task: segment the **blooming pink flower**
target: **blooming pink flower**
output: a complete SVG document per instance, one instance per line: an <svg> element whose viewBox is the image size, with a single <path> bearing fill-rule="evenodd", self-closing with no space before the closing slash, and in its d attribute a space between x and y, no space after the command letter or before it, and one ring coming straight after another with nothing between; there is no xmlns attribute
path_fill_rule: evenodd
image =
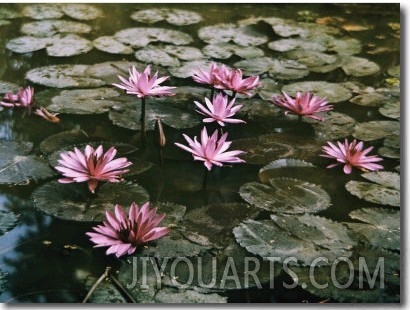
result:
<svg viewBox="0 0 410 310"><path fill-rule="evenodd" d="M31 108L34 104L34 88L29 86L25 88L20 88L17 94L10 93L6 93L2 101L0 101L0 105L6 107L21 107L31 109Z"/></svg>
<svg viewBox="0 0 410 310"><path fill-rule="evenodd" d="M157 208L150 209L150 203L147 202L140 207L133 202L130 207L128 217L120 205L116 203L114 213L107 211L106 214L107 221L103 221L103 224L92 228L96 232L87 232L86 234L90 237L90 241L96 244L94 247L109 247L106 252L107 255L114 254L118 257L128 254L132 254L139 246L145 243L162 237L169 233L169 228L165 227L157 227L159 223L163 220L166 214L156 215Z"/></svg>
<svg viewBox="0 0 410 310"><path fill-rule="evenodd" d="M207 84L213 86L217 86L215 85L219 84L219 80L217 79L217 75L220 73L228 71L228 69L223 65L219 66L215 63L211 63L211 65L208 72L200 68L197 68L199 69L193 71L193 73L192 77L195 82L202 84Z"/></svg>
<svg viewBox="0 0 410 310"><path fill-rule="evenodd" d="M89 190L94 193L99 181L118 182L120 181L120 176L129 171L126 167L130 166L132 163L128 161L125 157L114 159L117 151L113 146L104 154L102 144L95 149L89 145L86 145L84 153L75 147L74 151L70 151L66 153L61 153L58 161L59 165L54 168L62 173L66 178L59 179L60 184L61 183L83 182L87 181Z"/></svg>
<svg viewBox="0 0 410 310"><path fill-rule="evenodd" d="M220 93L214 96L212 103L208 98L205 98L206 107L197 101L193 101L200 110L197 110L199 113L210 117L202 119L206 123L217 121L220 126L225 126L225 122L228 123L245 123L245 121L238 119L230 118L235 115L235 113L241 109L242 105L238 105L234 106L235 102L235 97L228 103L228 96L225 96Z"/></svg>
<svg viewBox="0 0 410 310"><path fill-rule="evenodd" d="M123 76L118 76L122 83L120 84L115 83L111 84L117 87L125 90L127 94L135 94L139 98L144 98L150 96L171 96L175 94L169 91L176 87L164 86L160 86L161 83L168 79L168 76L157 78L158 70L151 78L151 69L149 64L142 73L136 70L135 66L129 69L129 77L127 81Z"/></svg>
<svg viewBox="0 0 410 310"><path fill-rule="evenodd" d="M244 94L250 96L251 92L250 91L256 88L259 84L259 76L253 76L243 79L242 77L242 73L241 69L234 69L230 70L221 70L216 74L216 78L219 82L214 87L220 89L225 89L233 91L235 93L239 93Z"/></svg>
<svg viewBox="0 0 410 310"><path fill-rule="evenodd" d="M37 108L34 112L34 114L39 116L51 122L56 123L60 122L60 119L56 116L60 113L52 113L47 110L42 106L39 107L41 108Z"/></svg>
<svg viewBox="0 0 410 310"><path fill-rule="evenodd" d="M218 132L217 130L209 137L205 126L201 132L201 141L199 142L197 141L197 137L195 136L193 141L191 138L184 134L183 135L189 145L189 147L179 143L174 143L179 147L186 151L191 152L195 160L205 161L204 162L205 167L211 171L212 165L223 166L223 163L240 163L245 161L235 156L244 153L243 151L237 150L226 152L226 151L230 146L232 142L225 142L227 137L227 133L223 134L218 141Z"/></svg>
<svg viewBox="0 0 410 310"><path fill-rule="evenodd" d="M373 148L373 146L363 150L363 141L357 142L355 138L350 144L346 138L343 145L339 140L336 145L330 142L327 142L329 146L324 146L322 147L325 154L321 154L320 156L329 158L336 159L338 163L332 164L326 167L331 168L340 165L344 165L343 172L349 175L352 171L352 167L356 167L364 171L368 170L375 171L383 168L383 166L373 163L376 162L382 161L382 159L376 155L366 156Z"/></svg>
<svg viewBox="0 0 410 310"><path fill-rule="evenodd" d="M297 92L296 96L294 99L284 92L283 93L284 97L278 96L272 98L273 103L278 106L285 109L285 116L289 113L294 114L301 116L305 116L316 120L323 121L324 118L314 114L317 113L332 110L334 106L328 105L327 101L316 96L311 94L309 91L303 94L301 92Z"/></svg>

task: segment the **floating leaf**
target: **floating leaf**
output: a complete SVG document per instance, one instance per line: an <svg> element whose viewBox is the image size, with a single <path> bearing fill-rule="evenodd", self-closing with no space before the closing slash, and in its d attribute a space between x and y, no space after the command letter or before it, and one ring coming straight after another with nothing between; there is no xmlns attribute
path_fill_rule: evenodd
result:
<svg viewBox="0 0 410 310"><path fill-rule="evenodd" d="M47 163L40 158L34 155L28 155L32 149L33 144L30 142L4 141L0 141L0 150L2 155L0 158L0 184L27 184L32 180L36 181L54 176L54 172L50 168Z"/></svg>
<svg viewBox="0 0 410 310"><path fill-rule="evenodd" d="M337 55L330 55L316 50L300 49L296 49L286 53L286 56L291 59L297 60L301 64L305 65L307 67L320 67L336 63L339 59Z"/></svg>
<svg viewBox="0 0 410 310"><path fill-rule="evenodd" d="M278 82L272 79L268 78L264 78L259 80L261 85L260 85L257 90L258 95L265 101L270 101L273 96L278 96L282 95L281 89L282 87ZM268 104L277 108L279 108L275 105L270 103ZM278 111L281 109L277 109Z"/></svg>
<svg viewBox="0 0 410 310"><path fill-rule="evenodd" d="M273 50L281 52L286 52L291 50L300 49L302 48L306 50L323 51L327 50L325 45L320 43L321 42L316 42L309 39L295 38L291 38L289 39L282 39L270 42L269 41L268 47Z"/></svg>
<svg viewBox="0 0 410 310"><path fill-rule="evenodd" d="M368 121L370 122L365 122L355 125L352 135L356 138L365 141L370 141L380 139L390 135L400 135L400 122L396 121Z"/></svg>
<svg viewBox="0 0 410 310"><path fill-rule="evenodd" d="M16 226L19 220L19 216L17 216L14 212L10 211L0 210L0 236L5 234Z"/></svg>
<svg viewBox="0 0 410 310"><path fill-rule="evenodd" d="M256 47L251 46L245 47L241 46L231 43L218 43L216 44L210 44L206 45L203 49L204 54L210 57L221 59L226 59L230 58L234 54L240 57L247 59L251 59L264 56L264 51Z"/></svg>
<svg viewBox="0 0 410 310"><path fill-rule="evenodd" d="M27 23L23 24L21 28L21 33L25 35L31 36L44 37L50 37L59 34L70 33L83 34L90 33L92 29L89 25L80 22L61 20L53 20L45 20Z"/></svg>
<svg viewBox="0 0 410 310"><path fill-rule="evenodd" d="M390 101L392 102L388 102L382 105L379 109L380 114L381 114L386 117L394 119L400 119L400 101Z"/></svg>
<svg viewBox="0 0 410 310"><path fill-rule="evenodd" d="M393 77L399 78L400 80L400 65L398 65L396 66L390 67L387 71L389 75L391 75Z"/></svg>
<svg viewBox="0 0 410 310"><path fill-rule="evenodd" d="M351 55L358 54L360 53L362 49L360 41L354 38L346 38L336 39L332 36L328 43L328 51L332 52L336 52L338 54L342 56L347 56Z"/></svg>
<svg viewBox="0 0 410 310"><path fill-rule="evenodd" d="M342 67L343 71L348 75L351 75L356 77L367 76L372 75L380 71L380 69L379 65L375 63L364 58L363 58L351 56L344 60Z"/></svg>
<svg viewBox="0 0 410 310"><path fill-rule="evenodd" d="M346 88L339 84L326 82L327 81L309 81L307 82L298 82L286 85L281 89L285 92L292 96L295 96L297 92L311 92L317 96L322 98L326 98L328 102L332 103L336 103L340 102L345 101L351 98L351 92Z"/></svg>
<svg viewBox="0 0 410 310"><path fill-rule="evenodd" d="M276 64L278 62L270 57L261 57L259 58L242 60L235 63L234 66L236 68L241 68L243 71L244 75L260 75L269 71L270 67Z"/></svg>
<svg viewBox="0 0 410 310"><path fill-rule="evenodd" d="M297 61L293 60L274 60L269 66L269 76L274 79L285 80L290 80L299 79L308 75L309 71L305 65Z"/></svg>
<svg viewBox="0 0 410 310"><path fill-rule="evenodd" d="M361 199L374 203L396 207L400 207L400 178L397 173L389 172L385 172L375 172L363 174L362 176L369 180L377 183L377 184L365 182L354 181L352 180L345 184L346 189L353 195Z"/></svg>
<svg viewBox="0 0 410 310"><path fill-rule="evenodd" d="M348 213L351 218L359 220L367 224L350 222L344 223L350 228L360 235L364 236L364 240L371 245L387 249L400 251L400 211L382 208L363 208Z"/></svg>
<svg viewBox="0 0 410 310"><path fill-rule="evenodd" d="M320 185L314 184L301 180L286 178L273 178L269 180L270 185L267 185L255 182L245 183L239 190L240 196L247 202L257 207L271 212L295 214L308 212L309 213L314 213L328 208L331 203L330 197L326 191L322 189Z"/></svg>
<svg viewBox="0 0 410 310"><path fill-rule="evenodd" d="M56 151L68 146L68 145L83 144L89 141L90 139L86 132L80 129L76 128L72 130L60 132L56 134L50 136L43 140L40 144L40 149L42 153L46 154L50 154Z"/></svg>
<svg viewBox="0 0 410 310"><path fill-rule="evenodd" d="M57 19L62 18L64 14L61 10L60 6L56 4L46 3L48 4L32 3L29 5L27 5L23 7L22 13L24 16L39 20L46 19Z"/></svg>
<svg viewBox="0 0 410 310"><path fill-rule="evenodd" d="M383 157L398 159L400 159L401 158L400 151L399 149L386 147L380 147L378 150L378 154Z"/></svg>
<svg viewBox="0 0 410 310"><path fill-rule="evenodd" d="M19 85L12 83L4 81L0 81L0 92L1 94L8 93L14 93L18 92L19 88Z"/></svg>
<svg viewBox="0 0 410 310"><path fill-rule="evenodd" d="M86 89L64 90L57 96L53 97L50 105L46 106L48 110L53 112L77 114L101 114L109 111L111 107L118 103L118 100L114 100L121 94L113 88L98 88L96 89Z"/></svg>
<svg viewBox="0 0 410 310"><path fill-rule="evenodd" d="M5 290L6 286L7 282L8 283L7 279L8 277L8 273L0 269L0 296L2 295Z"/></svg>
<svg viewBox="0 0 410 310"><path fill-rule="evenodd" d="M322 257L326 258L331 262L337 258L351 256L351 251L357 242L349 236L348 229L343 225L321 217L308 214L298 216L272 215L272 220L266 220L260 221L248 220L243 222L232 230L238 243L252 253L269 260L279 257L282 261L289 257L295 258L297 262L292 261L290 264L303 265L311 265L314 260L318 257ZM326 265L323 259L316 265Z"/></svg>
<svg viewBox="0 0 410 310"><path fill-rule="evenodd" d="M48 45L46 49L49 56L58 57L66 57L83 54L88 52L92 50L93 46L92 42L79 36L74 34L70 34L63 37L52 37L53 41Z"/></svg>
<svg viewBox="0 0 410 310"><path fill-rule="evenodd" d="M268 37L262 34L255 30L252 26L248 26L238 27L233 24L216 24L218 25L207 26L200 28L198 32L198 35L200 39L210 44L226 43L231 41L241 46L257 46L265 43L268 41Z"/></svg>
<svg viewBox="0 0 410 310"><path fill-rule="evenodd" d="M81 20L91 20L103 17L104 15L102 10L97 7L90 4L70 3L72 4L62 4L61 9L66 15L74 19Z"/></svg>
<svg viewBox="0 0 410 310"><path fill-rule="evenodd" d="M193 127L201 123L202 119L198 115L194 114L189 111L170 106L163 103L159 103L154 100L147 100L146 111L146 130L154 130L157 119L161 119L163 123L176 129L180 129ZM140 118L141 104L139 99L136 103L125 103L120 106L114 106L112 110L109 113L109 118L115 125L134 130L140 130Z"/></svg>
<svg viewBox="0 0 410 310"><path fill-rule="evenodd" d="M188 44L192 42L192 38L188 34L175 30L159 28L127 28L129 29L120 30L114 34L114 38L123 44L127 44L135 48L139 48L147 46L150 42L163 42L178 45L184 45Z"/></svg>
<svg viewBox="0 0 410 310"><path fill-rule="evenodd" d="M7 42L6 47L7 49L12 51L16 53L27 53L40 50L46 48L46 47L49 43L51 41L50 38L42 38L31 36L23 36L11 40Z"/></svg>
<svg viewBox="0 0 410 310"><path fill-rule="evenodd" d="M280 159L273 161L259 170L259 173L263 173L267 170L277 169L284 168L305 167L316 167L312 163L301 160L289 158L283 158L285 159Z"/></svg>
<svg viewBox="0 0 410 310"><path fill-rule="evenodd" d="M195 60L193 61L189 61L184 63L180 66L179 67L169 68L169 72L174 76L180 78L187 78L192 77L193 73L193 70L198 70L198 68L209 68L212 62L213 61L205 60Z"/></svg>
<svg viewBox="0 0 410 310"><path fill-rule="evenodd" d="M166 67L175 67L179 66L180 62L179 62L178 58L170 55L162 49L153 46L151 47L147 47L140 49L135 52L135 56L139 61L149 63Z"/></svg>
<svg viewBox="0 0 410 310"><path fill-rule="evenodd" d="M113 54L131 54L134 52L132 48L120 42L113 37L111 36L101 36L93 41L93 44L95 48L101 51L102 51Z"/></svg>
<svg viewBox="0 0 410 310"><path fill-rule="evenodd" d="M144 23L154 23L165 19L168 23L179 26L185 25L189 25L199 23L202 19L201 15L192 11L177 9L156 8L158 9L154 9L140 10L134 13L130 16L133 20Z"/></svg>
<svg viewBox="0 0 410 310"><path fill-rule="evenodd" d="M376 93L369 93L365 94L362 94L354 97L349 100L351 102L362 106L375 107L379 107L385 103L388 98L382 94Z"/></svg>
<svg viewBox="0 0 410 310"><path fill-rule="evenodd" d="M236 115L252 120L256 120L264 118L269 119L277 116L281 113L281 109L269 102L265 100L251 98L249 99L236 99L236 104L242 104L242 108L238 111Z"/></svg>
<svg viewBox="0 0 410 310"><path fill-rule="evenodd" d="M58 218L66 220L92 222L100 222L105 220L105 212L108 210L113 210L115 204L119 204L126 208L133 202L140 204L144 203L149 200L149 194L138 184L129 182L111 183L105 183L97 188L96 194L92 194L88 189L86 183L77 183L63 184L56 181L51 181L37 188L33 193L33 200L36 208L45 213Z"/></svg>
<svg viewBox="0 0 410 310"><path fill-rule="evenodd" d="M280 177L290 177L294 179L300 178L302 179L306 178L306 175L310 175L312 171L311 168L316 167L312 163L297 159L288 158L284 158L273 161L260 169L258 174L260 182L266 184L270 184L270 179Z"/></svg>

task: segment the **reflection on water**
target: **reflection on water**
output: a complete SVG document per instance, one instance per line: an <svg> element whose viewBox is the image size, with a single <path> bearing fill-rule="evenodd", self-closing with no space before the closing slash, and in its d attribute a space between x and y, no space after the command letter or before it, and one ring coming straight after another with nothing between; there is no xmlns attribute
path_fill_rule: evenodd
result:
<svg viewBox="0 0 410 310"><path fill-rule="evenodd" d="M84 233L90 229L90 225L57 220L34 209L31 199L32 192L38 185L33 183L26 186L0 186L0 210L12 211L20 215L17 227L0 237L0 271L7 272L7 284L0 296L1 302L80 302L87 293L86 282L89 276L97 277L104 271L106 266L118 267L118 261L111 257L105 257L103 249L94 250ZM271 4L177 4L168 7L192 10L202 15L203 19L200 23L188 26L171 26L165 21L157 22L154 27L166 27L183 31L195 38L194 45L201 49L205 44L197 37L198 29L205 26L259 17L269 17L273 16L301 21L311 21L321 17L341 17L351 25L357 24L370 27L367 31L345 31L345 35L363 42L364 50L363 55L375 62L381 67L380 73L369 77L347 77L340 68L325 74L311 73L308 80L324 80L336 83L350 81L356 81L375 88L385 86L386 69L400 64L399 41L387 24L400 22L399 5ZM183 142L180 131L165 126L168 143L164 151L166 162L162 167L155 146L148 146L144 158L156 164L153 168L136 177L136 181L148 191L152 201L170 201L184 205L191 209L210 204L229 202L243 202L237 190L245 183L258 180L258 172L262 165L254 155L255 164L238 165L221 169L217 168L206 174L203 166L197 162L193 162L188 154L180 154L171 142ZM0 140L34 141L34 152L38 151L40 142L51 135L66 130L81 128L94 140L112 140L136 144L140 137L138 132L113 126L106 113L101 115L61 115L62 124L50 124L38 118L21 115L20 111L2 110L0 114ZM53 64L92 64L110 60L135 60L132 55L115 55L102 52L95 49L86 54L67 58L49 57L44 50L23 54L12 53L4 47L7 41L21 35L19 31L24 22L33 21L28 18L10 18L10 25L0 26L0 80L26 86L25 73L30 69ZM311 126L305 123L301 125L284 117L278 117L273 120L262 115L254 115L249 111L253 118L246 126L229 127L229 139L250 139L263 134L269 134L278 139L267 140L272 146L272 152L264 155L275 157L274 152L294 152L294 156L309 160L321 168L327 163L308 148L310 140L314 141L314 131ZM350 179L360 179L360 171L346 177L338 170L319 169L314 174L303 173L304 180L320 185L332 196L332 206L319 215L338 221L349 221L348 212L357 208L376 205L361 201L345 192L344 185ZM111 35L119 30L135 26L136 22L128 18L135 10L149 8L157 8L159 4L97 4L105 13L105 17L87 22L93 28L90 39L105 35ZM292 291L281 289L278 279L278 290L249 290L247 299L240 291L228 293L230 301L277 302L289 301L298 302L305 300L321 301L298 288ZM352 116L358 123L381 118L377 108L360 106L347 102L336 106L337 111ZM192 85L192 80L171 78L170 83L175 86ZM384 162L386 170L392 171L400 162L388 158ZM19 10L24 4L1 4L0 8ZM300 140L296 147L289 149L283 143L295 138ZM199 134L200 126L183 131L191 136ZM300 172L289 169L286 177L301 178ZM258 24L259 30L274 34L266 24ZM233 56L225 61L231 65L242 58ZM154 132L148 132L148 142L156 139ZM36 86L36 93L48 89L43 86ZM274 57L280 57L279 53L268 51ZM387 49L383 54L378 47ZM237 143L249 144L250 140Z"/></svg>

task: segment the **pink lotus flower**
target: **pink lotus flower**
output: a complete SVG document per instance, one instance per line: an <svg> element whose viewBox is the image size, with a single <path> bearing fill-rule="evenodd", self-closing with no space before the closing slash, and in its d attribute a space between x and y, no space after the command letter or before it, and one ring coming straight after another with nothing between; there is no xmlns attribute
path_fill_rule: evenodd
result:
<svg viewBox="0 0 410 310"><path fill-rule="evenodd" d="M164 236L169 233L169 228L165 227L157 227L159 223L163 220L166 214L156 215L157 208L149 209L151 203L147 202L140 207L133 202L130 207L128 217L120 205L116 203L114 213L107 211L106 214L107 221L104 221L103 224L92 228L96 232L87 232L86 234L90 237L90 241L96 244L94 247L109 247L106 252L107 255L114 254L118 257L125 255L134 253L137 248L143 244Z"/></svg>
<svg viewBox="0 0 410 310"><path fill-rule="evenodd" d="M56 123L60 122L60 119L56 116L60 113L52 113L47 110L42 106L39 107L41 108L37 108L34 112L34 114L39 116L51 122Z"/></svg>
<svg viewBox="0 0 410 310"><path fill-rule="evenodd" d="M216 78L218 81L214 88L231 90L234 94L239 93L244 94L250 96L251 92L250 91L255 89L259 84L259 76L253 76L243 79L242 77L242 73L241 69L234 69L230 70L221 70L216 74Z"/></svg>
<svg viewBox="0 0 410 310"><path fill-rule="evenodd" d="M238 119L230 118L235 115L235 113L241 109L242 105L238 105L234 106L235 102L235 97L228 103L228 96L225 96L220 93L214 96L212 103L208 98L205 98L206 107L200 103L194 100L195 105L201 110L196 110L201 114L209 117L203 119L203 122L208 123L216 121L220 126L225 126L225 122L228 123L245 123L245 121Z"/></svg>
<svg viewBox="0 0 410 310"><path fill-rule="evenodd" d="M120 176L129 171L126 167L130 166L132 163L128 161L125 157L114 159L117 151L113 146L104 154L102 144L95 149L89 145L86 145L84 153L75 147L74 151L70 151L66 153L60 153L59 166L54 167L66 177L58 180L61 183L83 182L87 181L89 190L94 193L99 181L120 182Z"/></svg>
<svg viewBox="0 0 410 310"><path fill-rule="evenodd" d="M296 96L294 99L284 92L283 93L284 97L277 96L272 98L273 103L278 106L285 109L285 116L289 113L299 115L300 117L305 116L316 120L323 121L325 118L315 115L315 113L333 110L333 106L329 105L327 101L318 97L313 95L309 92L302 94L301 92L297 92Z"/></svg>
<svg viewBox="0 0 410 310"><path fill-rule="evenodd" d="M31 109L34 104L34 88L29 86L25 88L20 88L17 94L10 93L6 93L2 101L0 101L0 105L6 107L21 107Z"/></svg>
<svg viewBox="0 0 410 310"><path fill-rule="evenodd" d="M136 70L135 66L129 69L129 76L128 80L121 76L118 76L122 83L120 84L115 83L111 84L117 87L125 90L127 94L135 94L139 98L144 98L150 96L172 96L175 94L169 91L176 87L164 86L160 86L161 83L168 79L168 76L157 78L158 70L151 78L151 69L149 64L142 73Z"/></svg>
<svg viewBox="0 0 410 310"><path fill-rule="evenodd" d="M193 73L192 77L195 82L202 84L207 84L214 87L218 84L219 84L219 80L217 79L217 75L220 73L228 71L228 69L223 65L219 66L212 62L208 72L200 68L197 68L199 69L193 71Z"/></svg>
<svg viewBox="0 0 410 310"><path fill-rule="evenodd" d="M336 159L338 163L332 164L326 167L331 168L340 165L344 165L343 172L349 175L352 171L352 167L356 167L364 171L370 170L371 171L375 171L383 168L383 166L373 163L376 162L382 161L382 159L376 155L366 156L373 148L373 146L363 150L363 141L357 142L355 138L350 144L346 138L343 145L339 140L336 145L330 142L327 142L329 146L324 146L322 147L325 154L321 154L320 156L329 158Z"/></svg>
<svg viewBox="0 0 410 310"><path fill-rule="evenodd" d="M197 137L195 136L193 141L191 138L184 134L183 135L189 145L189 147L179 143L174 144L186 151L191 152L195 160L205 161L204 162L205 167L210 171L213 165L219 166L223 166L223 163L241 163L245 161L235 156L244 153L243 151L237 150L226 152L226 151L230 146L232 142L225 142L227 137L227 133L223 134L218 141L218 132L217 130L209 137L205 126L201 132L201 141L199 142L197 141Z"/></svg>

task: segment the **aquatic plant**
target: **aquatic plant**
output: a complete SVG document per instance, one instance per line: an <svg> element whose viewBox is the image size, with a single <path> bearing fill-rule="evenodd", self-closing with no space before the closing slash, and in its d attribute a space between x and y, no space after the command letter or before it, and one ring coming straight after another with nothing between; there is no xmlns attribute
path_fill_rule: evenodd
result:
<svg viewBox="0 0 410 310"><path fill-rule="evenodd" d="M30 110L34 105L34 88L29 86L25 88L21 87L17 93L16 94L12 93L6 93L2 101L0 101L0 105L4 107L19 107L26 108Z"/></svg>
<svg viewBox="0 0 410 310"><path fill-rule="evenodd" d="M250 96L251 92L250 91L255 89L259 84L259 76L251 76L247 78L243 78L243 74L241 69L233 69L229 70L222 70L215 76L218 81L214 88L221 89L232 90L232 97L234 98L237 93L244 94Z"/></svg>
<svg viewBox="0 0 410 310"><path fill-rule="evenodd" d="M60 118L59 118L56 116L60 113L52 113L42 106L38 107L40 108L36 108L36 111L35 109L34 114L39 116L50 122L56 123L60 122Z"/></svg>

